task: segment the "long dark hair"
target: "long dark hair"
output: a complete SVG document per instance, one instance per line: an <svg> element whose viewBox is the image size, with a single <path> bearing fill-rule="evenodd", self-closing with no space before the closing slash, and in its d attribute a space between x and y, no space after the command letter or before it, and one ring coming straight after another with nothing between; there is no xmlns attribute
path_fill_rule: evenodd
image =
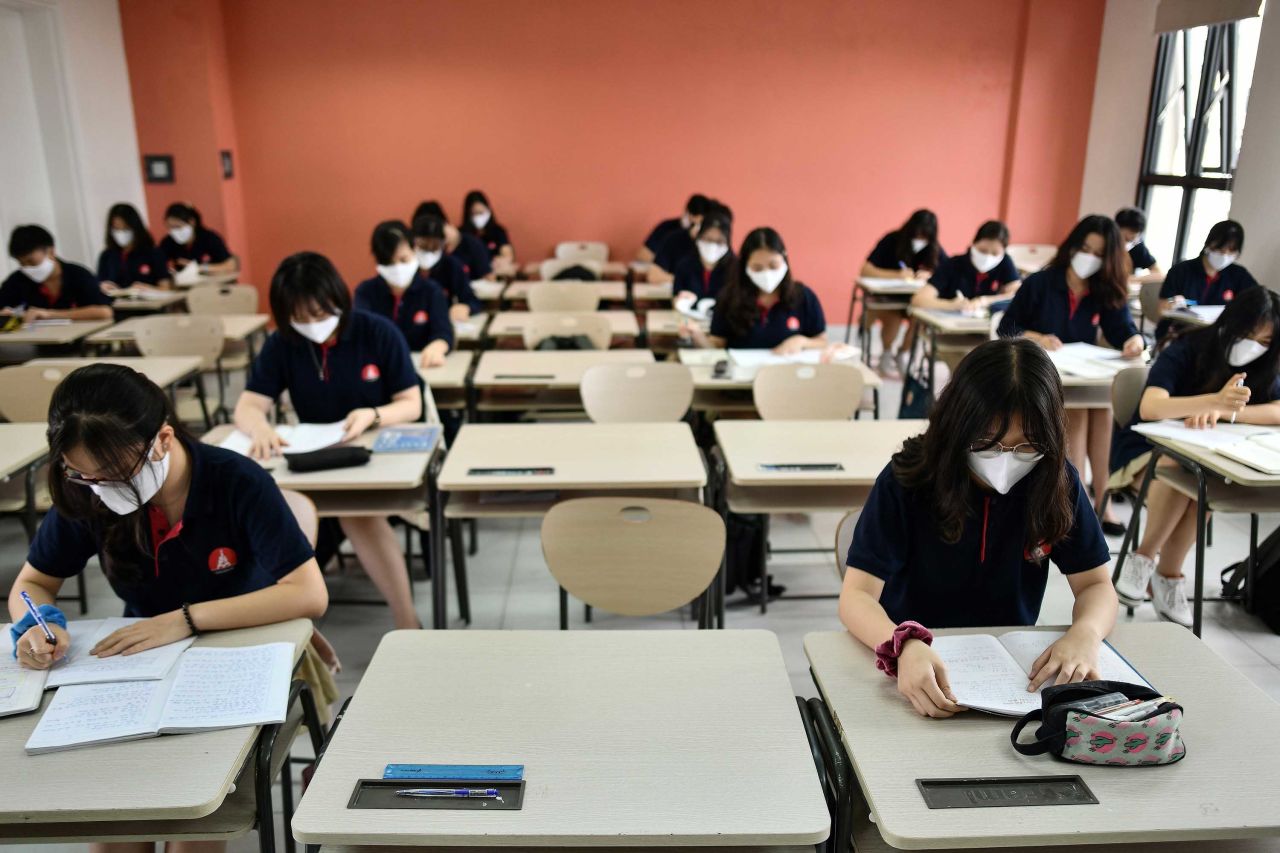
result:
<svg viewBox="0 0 1280 853"><path fill-rule="evenodd" d="M490 219L487 228L498 224L496 214L486 195L478 189L467 193L464 199L460 224L460 229L465 233L477 234L481 233L471 221L470 210L475 203L482 203L490 211Z"/></svg>
<svg viewBox="0 0 1280 853"><path fill-rule="evenodd" d="M936 214L926 208L914 211L896 234L895 247L895 256L897 260L909 265L913 264L917 253L912 251L911 241L917 237L927 240L928 244L923 251L923 267L930 269L937 269L940 248L938 238L938 220Z"/></svg>
<svg viewBox="0 0 1280 853"><path fill-rule="evenodd" d="M705 232L714 229L719 230L724 236L726 243L730 246L729 251L716 263L715 268L726 266L733 263L735 258L732 248L732 219L724 214L721 209L705 214L698 228L695 240L700 239Z"/></svg>
<svg viewBox="0 0 1280 853"><path fill-rule="evenodd" d="M117 203L110 208L106 220L104 240L105 246L108 250L119 248L112 237L111 221L117 217L126 223L126 227L132 231L133 237L132 245L136 251L149 251L155 247L154 238L143 221L139 212L133 205L126 203Z"/></svg>
<svg viewBox="0 0 1280 853"><path fill-rule="evenodd" d="M165 219L174 218L192 224L196 233L200 232L204 228L201 214L195 206L188 203L174 202L167 207L165 213Z"/></svg>
<svg viewBox="0 0 1280 853"><path fill-rule="evenodd" d="M172 426L178 440L191 447L194 440L174 414L168 395L147 377L127 366L114 364L94 364L72 371L55 389L49 406L47 438L51 459L48 482L52 504L64 517L80 520L103 532L103 568L109 577L138 583L146 574L146 566L134 563L129 557L149 550L149 519L135 488L133 497L140 509L124 516L107 509L89 487L68 481L64 469L64 454L79 449L94 460L111 480L129 482L151 452L155 437L166 423Z"/></svg>
<svg viewBox="0 0 1280 853"><path fill-rule="evenodd" d="M775 229L762 226L751 231L744 239L739 252L720 292L716 310L725 316L730 331L735 338L746 335L755 323L757 315L757 299L761 292L747 275L747 264L753 251L762 249L781 254L787 263L787 273L776 291L782 304L793 308L798 302L800 284L794 280L789 259L783 240Z"/></svg>
<svg viewBox="0 0 1280 853"><path fill-rule="evenodd" d="M1184 340L1194 353L1191 362L1191 385L1199 394L1219 391L1235 373L1246 372L1245 385L1251 389L1251 404L1272 402L1272 389L1280 369L1280 295L1267 288L1258 286L1245 290L1228 303L1216 321L1211 326L1174 331L1159 345L1162 350L1175 340ZM1227 360L1228 352L1235 342L1252 334L1267 323L1271 325L1273 336L1268 352L1244 367L1232 367Z"/></svg>
<svg viewBox="0 0 1280 853"><path fill-rule="evenodd" d="M1045 456L1027 476L1030 486L1024 509L1027 521L1025 546L1029 549L1063 540L1073 525L1073 503L1067 471L1064 404L1059 373L1041 346L1024 338L1004 338L982 343L964 358L934 405L925 434L908 439L901 450L892 457L893 474L905 488L929 494L933 518L944 541L954 544L961 536L966 518L977 509L969 504L973 486L967 456L975 443L1004 435L1014 414L1020 416L1027 440Z"/></svg>
<svg viewBox="0 0 1280 853"><path fill-rule="evenodd" d="M1081 219L1058 248L1054 258L1049 262L1048 267L1070 268L1073 254L1083 248L1086 238L1091 234L1099 234L1104 240L1101 269L1087 280L1090 294L1105 309L1114 309L1124 305L1127 299L1128 269L1125 260L1126 252L1116 224L1110 217L1094 214Z"/></svg>
<svg viewBox="0 0 1280 853"><path fill-rule="evenodd" d="M325 256L315 252L303 251L283 259L272 278L269 293L269 302L278 333L289 341L311 343L292 328L291 321L299 308L315 307L325 312L340 315L336 334L341 335L350 319L352 305L350 292L334 266Z"/></svg>

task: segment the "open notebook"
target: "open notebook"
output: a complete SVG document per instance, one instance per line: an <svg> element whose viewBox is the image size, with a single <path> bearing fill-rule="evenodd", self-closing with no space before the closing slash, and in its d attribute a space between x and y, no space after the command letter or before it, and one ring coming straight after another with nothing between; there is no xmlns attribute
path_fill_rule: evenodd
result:
<svg viewBox="0 0 1280 853"><path fill-rule="evenodd" d="M1268 432L1254 435L1245 440L1217 449L1220 454L1264 473L1272 475L1280 475L1280 432Z"/></svg>
<svg viewBox="0 0 1280 853"><path fill-rule="evenodd" d="M161 680L78 685L59 688L25 745L26 752L33 755L95 745L147 738L163 734L178 734L284 722L295 648L288 642L236 648L193 648L184 653L173 673Z"/></svg>
<svg viewBox="0 0 1280 853"><path fill-rule="evenodd" d="M315 451L341 443L345 433L344 423L340 421L327 424L310 424L280 425L276 426L276 433L287 443L282 451L287 454L295 454ZM249 455L253 440L245 433L235 429L220 442L219 446L245 456Z"/></svg>
<svg viewBox="0 0 1280 853"><path fill-rule="evenodd" d="M971 709L1009 716L1019 716L1041 707L1041 694L1027 692L1031 668L1042 652L1064 634L1051 631L1013 631L997 637L985 634L940 636L934 639L932 647L946 665L952 691L959 703ZM1102 643L1099 655L1099 671L1102 679L1137 684L1149 684L1109 643Z"/></svg>

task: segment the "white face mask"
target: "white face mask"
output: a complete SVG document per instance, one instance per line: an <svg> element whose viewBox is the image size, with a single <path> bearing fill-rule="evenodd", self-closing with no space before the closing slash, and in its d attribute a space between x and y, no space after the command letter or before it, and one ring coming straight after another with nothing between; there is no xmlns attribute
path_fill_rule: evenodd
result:
<svg viewBox="0 0 1280 853"><path fill-rule="evenodd" d="M1212 251L1207 252L1207 261L1210 267L1219 272L1234 263L1238 257L1238 253L1234 254Z"/></svg>
<svg viewBox="0 0 1280 853"><path fill-rule="evenodd" d="M183 225L169 229L169 235L174 241L180 245L186 245L192 241L194 234L194 227L191 225Z"/></svg>
<svg viewBox="0 0 1280 853"><path fill-rule="evenodd" d="M1268 351L1267 347L1258 342L1248 338L1243 338L1236 341L1230 348L1227 354L1228 364L1232 367L1242 367L1251 363L1261 357Z"/></svg>
<svg viewBox="0 0 1280 853"><path fill-rule="evenodd" d="M913 254L918 254L929 245L929 241L921 238L918 238L911 240L911 250Z"/></svg>
<svg viewBox="0 0 1280 853"><path fill-rule="evenodd" d="M1128 251L1132 250L1133 248L1141 242L1141 237L1125 242L1125 250Z"/></svg>
<svg viewBox="0 0 1280 853"><path fill-rule="evenodd" d="M491 218L491 212L487 211L483 211L485 212L474 214L471 218L472 223L476 229L481 230L488 224Z"/></svg>
<svg viewBox="0 0 1280 853"><path fill-rule="evenodd" d="M971 247L969 253L971 263L979 273L986 273L998 266L1004 258L1004 254L997 254L993 255L982 252L975 247Z"/></svg>
<svg viewBox="0 0 1280 853"><path fill-rule="evenodd" d="M788 269L788 265L784 263L776 269L752 270L748 269L747 274L756 287L766 294L770 294L774 292L786 276Z"/></svg>
<svg viewBox="0 0 1280 853"><path fill-rule="evenodd" d="M696 244L700 257L705 264L714 265L728 253L728 244L699 240Z"/></svg>
<svg viewBox="0 0 1280 853"><path fill-rule="evenodd" d="M127 515L136 511L156 495L167 478L170 466L170 454L166 453L160 460L154 461L150 458L159 443L153 445L152 449L138 474L132 477L129 484L119 483L94 484L89 487L108 509L119 515ZM135 503L139 498L143 504Z"/></svg>
<svg viewBox="0 0 1280 853"><path fill-rule="evenodd" d="M28 278L37 283L42 283L48 279L52 274L54 269L54 259L51 253L43 261L38 264L31 266L21 266L20 269Z"/></svg>
<svg viewBox="0 0 1280 853"><path fill-rule="evenodd" d="M336 314L323 320L312 322L305 322L291 321L292 328L305 338L317 344L323 344L335 331L339 323L340 316Z"/></svg>
<svg viewBox="0 0 1280 853"><path fill-rule="evenodd" d="M439 262L443 254L442 250L431 252L420 250L416 250L417 264L424 270L430 270Z"/></svg>
<svg viewBox="0 0 1280 853"><path fill-rule="evenodd" d="M112 229L111 234L113 241L121 248L126 247L133 242L133 231L130 229Z"/></svg>
<svg viewBox="0 0 1280 853"><path fill-rule="evenodd" d="M402 289L408 287L416 275L421 262L416 258L402 262L386 265L376 265L377 272L391 287Z"/></svg>
<svg viewBox="0 0 1280 853"><path fill-rule="evenodd" d="M1084 251L1078 251L1072 256L1071 263L1072 268L1077 276L1083 280L1089 278L1101 269L1103 262L1101 258Z"/></svg>
<svg viewBox="0 0 1280 853"><path fill-rule="evenodd" d="M1001 494L1007 494L1013 486L1027 475L1043 457L1041 453L1029 458L1023 458L1021 453L997 451L994 457L988 456L990 451L970 452L968 454L968 464L970 469L978 478Z"/></svg>

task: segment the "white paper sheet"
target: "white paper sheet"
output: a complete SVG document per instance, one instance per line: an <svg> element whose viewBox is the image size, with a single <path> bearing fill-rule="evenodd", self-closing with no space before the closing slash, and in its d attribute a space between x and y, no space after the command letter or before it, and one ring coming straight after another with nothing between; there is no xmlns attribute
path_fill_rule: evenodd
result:
<svg viewBox="0 0 1280 853"><path fill-rule="evenodd" d="M1207 324L1211 324L1217 321L1225 307L1224 305L1208 305L1202 306L1196 305L1175 309L1174 313L1192 314Z"/></svg>
<svg viewBox="0 0 1280 853"><path fill-rule="evenodd" d="M72 648L66 659L50 672L47 687L54 688L66 685L162 679L170 672L182 653L195 641L193 637L131 655L119 655L103 658L94 657L89 652L98 642L121 628L143 620L126 618L111 618L101 621L100 627L91 634L87 633L87 622L71 622Z"/></svg>
<svg viewBox="0 0 1280 853"><path fill-rule="evenodd" d="M1017 631L1003 634L999 640L1023 670L1029 674L1036 660L1049 646L1063 636L1063 632L1043 631ZM1149 684L1131 665L1108 644L1104 643L1100 648L1098 662L1099 673L1102 679L1137 684Z"/></svg>
<svg viewBox="0 0 1280 853"><path fill-rule="evenodd" d="M200 265L194 261L190 261L180 270L175 273L173 279L176 284L196 284L200 282L201 278Z"/></svg>
<svg viewBox="0 0 1280 853"><path fill-rule="evenodd" d="M340 444L345 433L342 421L326 424L310 424L280 425L276 427L276 431L287 444L284 453L305 453ZM235 430L220 442L218 446L243 455L249 455L253 440L245 433Z"/></svg>
<svg viewBox="0 0 1280 853"><path fill-rule="evenodd" d="M1169 438L1198 447L1214 450L1235 444L1253 436L1272 432L1268 428L1242 424L1232 424L1220 422L1212 429L1193 429L1186 427L1181 420L1163 420L1138 424L1133 427L1135 431L1145 435Z"/></svg>
<svg viewBox="0 0 1280 853"><path fill-rule="evenodd" d="M936 637L931 645L945 664L952 691L958 702L968 708L1009 715L1021 715L1041 706L1039 694L1027 693L1028 677L1011 655L994 636L984 634Z"/></svg>
<svg viewBox="0 0 1280 853"><path fill-rule="evenodd" d="M257 646L237 648L194 648L185 653L178 665L164 710L159 722L159 731L173 733L284 722L294 651L291 643L274 643Z"/></svg>
<svg viewBox="0 0 1280 853"><path fill-rule="evenodd" d="M67 686L58 690L26 743L26 753L35 754L95 744L143 738L155 735L169 685L167 681L142 681Z"/></svg>
<svg viewBox="0 0 1280 853"><path fill-rule="evenodd" d="M1229 446L1218 448L1217 452L1224 456L1261 472L1272 475L1280 474L1280 449L1273 449L1260 443L1257 437Z"/></svg>

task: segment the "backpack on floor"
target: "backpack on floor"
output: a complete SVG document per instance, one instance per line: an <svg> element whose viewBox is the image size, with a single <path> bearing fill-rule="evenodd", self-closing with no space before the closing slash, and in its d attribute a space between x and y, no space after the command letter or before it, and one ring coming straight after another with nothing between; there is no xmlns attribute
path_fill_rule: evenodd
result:
<svg viewBox="0 0 1280 853"><path fill-rule="evenodd" d="M1280 529L1276 529L1258 545L1254 583L1255 587L1251 595L1254 613L1275 632L1280 634ZM1247 558L1222 570L1223 598L1245 601L1247 582Z"/></svg>

